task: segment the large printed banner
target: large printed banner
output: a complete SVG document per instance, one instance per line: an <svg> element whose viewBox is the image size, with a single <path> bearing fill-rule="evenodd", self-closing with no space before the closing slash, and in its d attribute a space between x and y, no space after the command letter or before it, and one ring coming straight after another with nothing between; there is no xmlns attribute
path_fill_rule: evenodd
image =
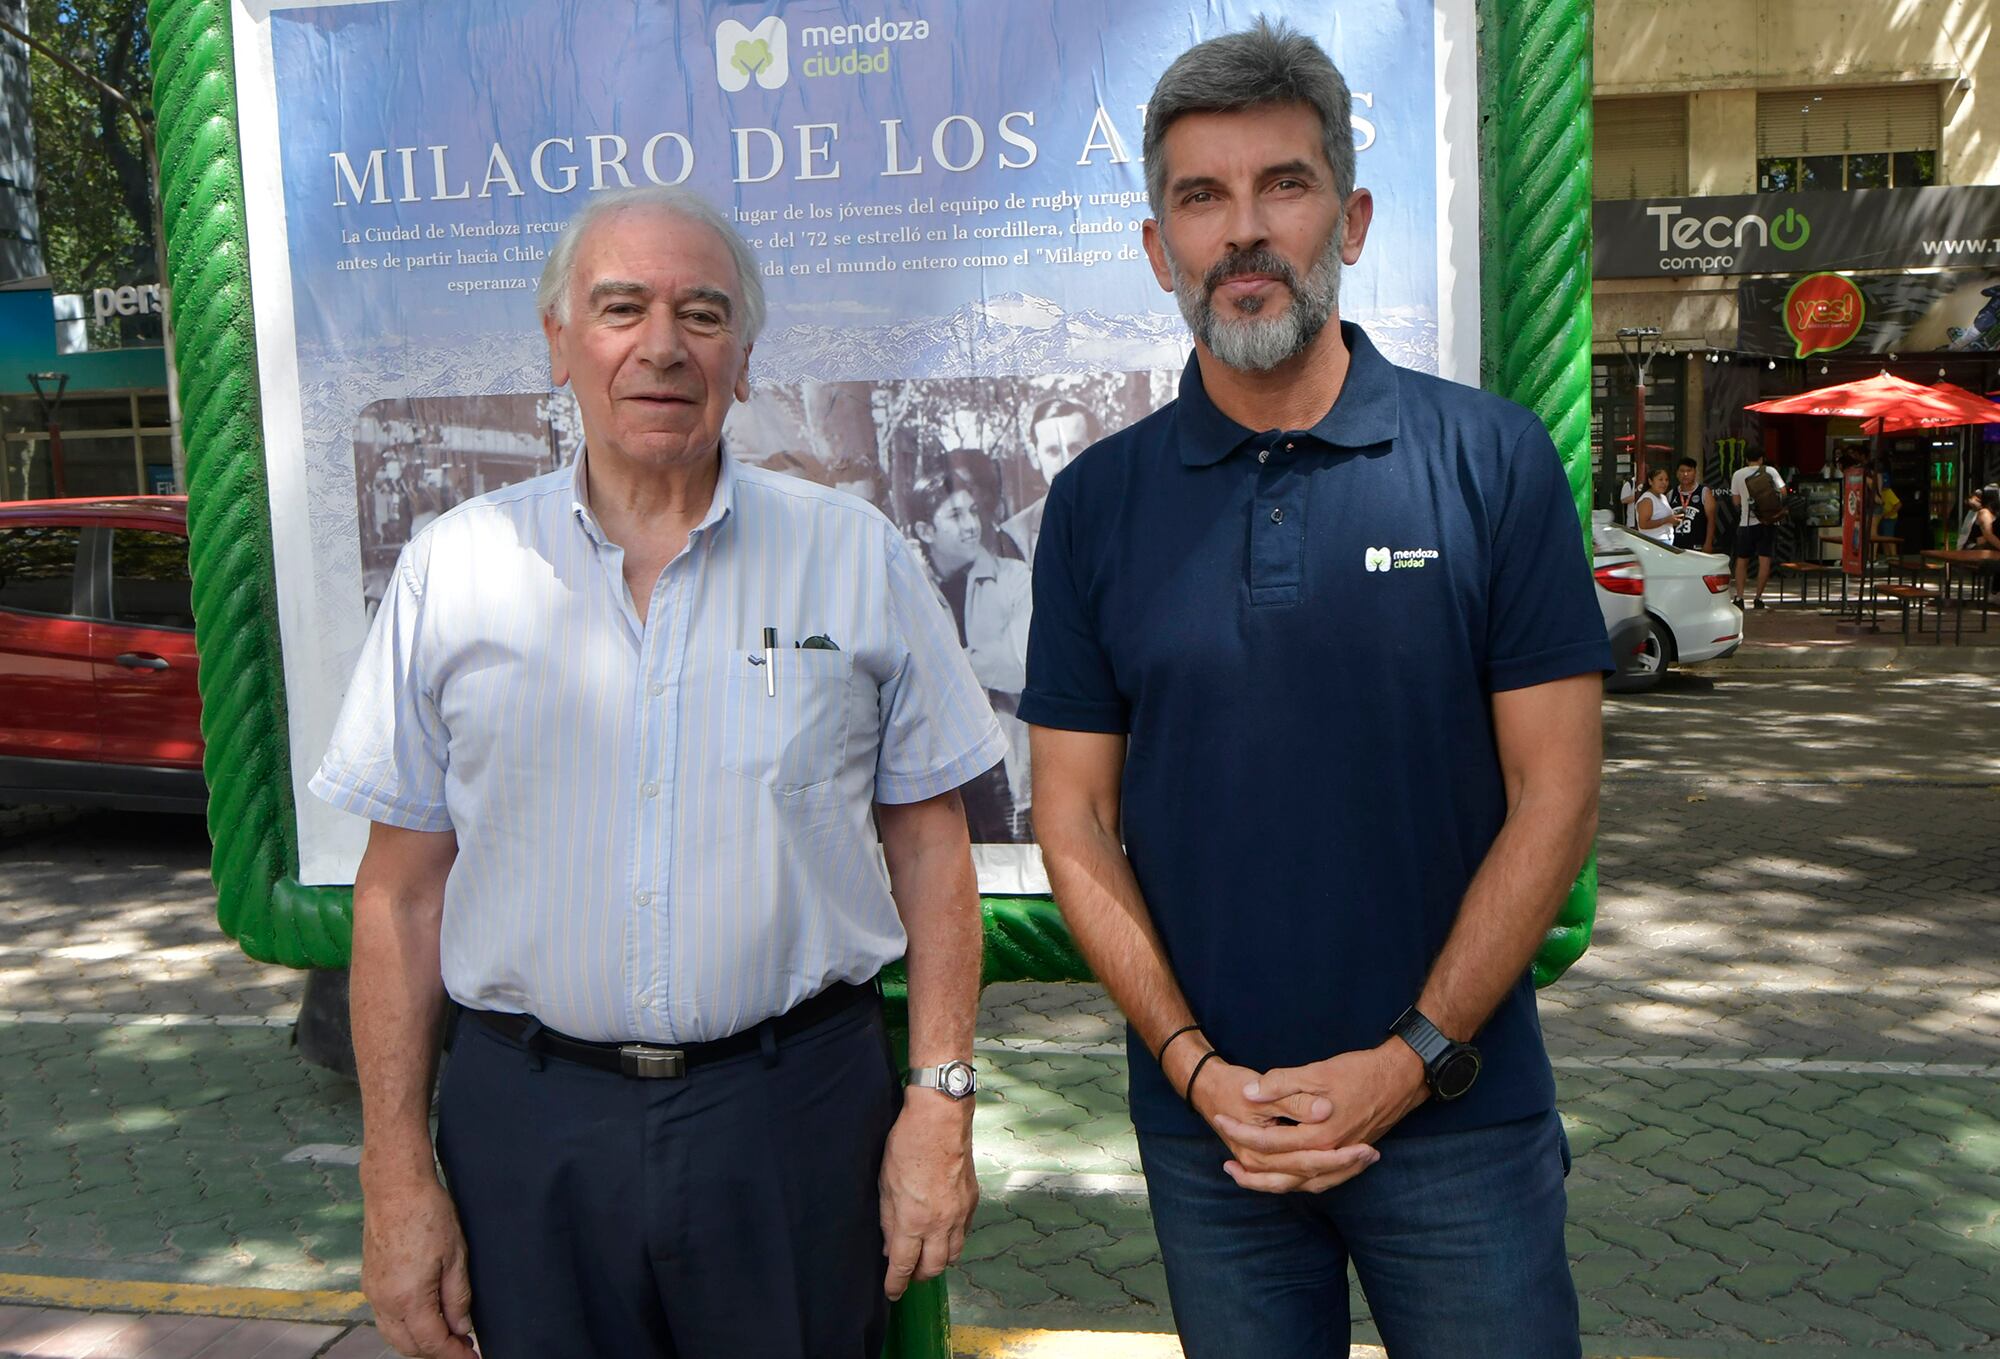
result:
<svg viewBox="0 0 2000 1359"><path fill-rule="evenodd" d="M1143 260L1142 108L1159 73L1188 44L1266 16L1288 20L1325 44L1354 87L1359 176L1378 204L1367 254L1344 274L1342 306L1394 361L1470 382L1478 378L1476 83L1472 0L1268 0L1257 6L1133 0L902 0L876 8L829 0L760 5L629 0L366 0L321 4L236 0L239 101L302 883L350 883L367 828L305 792L398 549L429 520L463 499L566 464L581 438L569 394L553 390L532 296L547 250L587 194L651 182L692 186L732 216L762 260L771 318L752 355L753 400L730 417L730 453L870 497L916 541L941 584L963 571L1006 587L944 592L986 616L958 618L997 711L1009 717L1020 693L1029 571L1048 479L1087 443L1172 399L1190 344L1180 315ZM1046 890L1026 829L1032 795L1024 742L968 792L984 892ZM940 501L935 486L974 486Z"/></svg>

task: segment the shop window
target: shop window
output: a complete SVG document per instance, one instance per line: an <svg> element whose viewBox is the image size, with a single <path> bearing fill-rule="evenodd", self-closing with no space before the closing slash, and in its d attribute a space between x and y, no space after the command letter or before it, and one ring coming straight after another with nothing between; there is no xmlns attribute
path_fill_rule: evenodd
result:
<svg viewBox="0 0 2000 1359"><path fill-rule="evenodd" d="M129 395L76 398L73 392L61 405L57 412L58 423L64 431L94 432L113 429L122 430L131 428L133 417L132 402Z"/></svg>
<svg viewBox="0 0 2000 1359"><path fill-rule="evenodd" d="M1891 156L1892 174L1892 187L1928 187L1936 184L1937 154L1933 151L1893 152Z"/></svg>
<svg viewBox="0 0 2000 1359"><path fill-rule="evenodd" d="M130 495L139 490L135 469L134 442L129 432L106 436L76 436L65 433L62 441L66 494L73 497Z"/></svg>
<svg viewBox="0 0 2000 1359"><path fill-rule="evenodd" d="M176 533L118 528L113 534L111 611L115 621L146 627L189 629L193 627L187 539Z"/></svg>
<svg viewBox="0 0 2000 1359"><path fill-rule="evenodd" d="M160 392L70 395L56 412L65 462L65 493L71 496L137 494L154 490L161 479L171 485L171 458L166 397ZM0 500L46 499L56 495L46 417L32 397L0 400Z"/></svg>
<svg viewBox="0 0 2000 1359"><path fill-rule="evenodd" d="M1619 488L1634 472L1633 435L1636 423L1634 377L1630 361L1621 355L1609 354L1594 357L1592 375L1591 436L1596 482L1595 506L1620 511ZM1646 406L1647 465L1672 467L1679 459L1683 445L1682 428L1685 356L1659 355L1652 360Z"/></svg>
<svg viewBox="0 0 2000 1359"><path fill-rule="evenodd" d="M1768 91L1758 96L1758 162L1760 191L1768 193L1928 186L1937 183L1941 124L1939 87L1931 83L1876 88Z"/></svg>
<svg viewBox="0 0 2000 1359"><path fill-rule="evenodd" d="M1851 189L1891 188L1890 157L1888 153L1859 154L1846 158L1846 173L1847 187Z"/></svg>
<svg viewBox="0 0 2000 1359"><path fill-rule="evenodd" d="M48 615L73 615L75 570L81 530L75 527L32 525L0 529L0 609Z"/></svg>
<svg viewBox="0 0 2000 1359"><path fill-rule="evenodd" d="M1843 158L1838 156L1808 156L1800 159L1799 187L1803 191L1816 191L1839 190L1844 189Z"/></svg>
<svg viewBox="0 0 2000 1359"><path fill-rule="evenodd" d="M1929 187L1935 184L1935 152L1901 152L1853 155L1770 158L1759 160L1759 192L1830 191L1887 188Z"/></svg>

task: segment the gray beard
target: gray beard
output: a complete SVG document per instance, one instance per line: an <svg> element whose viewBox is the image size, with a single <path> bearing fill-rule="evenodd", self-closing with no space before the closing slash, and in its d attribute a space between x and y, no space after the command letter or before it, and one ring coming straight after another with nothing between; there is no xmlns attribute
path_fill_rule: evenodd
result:
<svg viewBox="0 0 2000 1359"><path fill-rule="evenodd" d="M1337 308L1342 261L1339 255L1345 221L1338 222L1322 254L1302 281L1288 262L1269 249L1233 253L1220 260L1199 280L1187 277L1169 252L1167 256L1179 308L1194 337L1224 364L1237 370L1267 372L1301 353L1313 342ZM1265 299L1254 297L1232 308L1234 319L1217 313L1212 294L1226 279L1248 273L1270 274L1282 280L1293 298L1289 306L1274 316L1260 316Z"/></svg>

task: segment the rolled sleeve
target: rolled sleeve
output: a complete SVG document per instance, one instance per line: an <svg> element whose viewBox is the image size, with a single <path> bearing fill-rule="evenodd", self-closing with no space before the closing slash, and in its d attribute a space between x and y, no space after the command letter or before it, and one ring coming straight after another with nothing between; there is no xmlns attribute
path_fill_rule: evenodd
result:
<svg viewBox="0 0 2000 1359"><path fill-rule="evenodd" d="M445 793L449 744L431 679L423 669L424 597L414 542L399 560L352 677L327 752L308 785L313 793L334 807L374 821L412 830L437 831L453 830Z"/></svg>
<svg viewBox="0 0 2000 1359"><path fill-rule="evenodd" d="M1009 747L960 642L950 612L899 535L890 528L886 558L889 617L902 653L902 663L881 691L882 734L877 761L875 797L882 804L901 804L921 801L956 789L1001 761Z"/></svg>
<svg viewBox="0 0 2000 1359"><path fill-rule="evenodd" d="M1033 607L1027 655L1027 683L1018 714L1028 724L1059 729L1121 734L1129 732L1129 707L1117 684L1077 576L1069 477L1059 476L1046 502L1033 572Z"/></svg>
<svg viewBox="0 0 2000 1359"><path fill-rule="evenodd" d="M1514 441L1502 479L1502 503L1494 524L1489 586L1486 681L1489 692L1514 690L1590 672L1610 672L1614 669L1601 611L1595 598L1588 554L1580 533L1576 506L1559 456L1541 421L1531 419Z"/></svg>

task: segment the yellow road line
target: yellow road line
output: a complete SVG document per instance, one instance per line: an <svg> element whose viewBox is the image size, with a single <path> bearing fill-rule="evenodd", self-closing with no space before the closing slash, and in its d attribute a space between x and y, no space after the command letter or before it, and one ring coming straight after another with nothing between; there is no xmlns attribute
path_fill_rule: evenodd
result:
<svg viewBox="0 0 2000 1359"><path fill-rule="evenodd" d="M23 1304L59 1308L331 1323L365 1320L365 1299L359 1292L284 1290L201 1284L175 1284L0 1273L0 1304ZM959 1325L951 1329L954 1359L1183 1359L1174 1335L1142 1332L1060 1331ZM1386 1359L1384 1350L1362 1345L1353 1349L1354 1359Z"/></svg>
<svg viewBox="0 0 2000 1359"><path fill-rule="evenodd" d="M954 1359L1182 1359L1182 1351L1173 1335L1124 1332L1031 1330L954 1325L951 1330ZM1353 1349L1354 1359L1384 1359L1384 1350L1370 1346L1358 1346Z"/></svg>
<svg viewBox="0 0 2000 1359"><path fill-rule="evenodd" d="M1174 1336L1149 1333L1124 1333L1077 1331L1050 1331L954 1325L951 1330L954 1359L1182 1359L1182 1352Z"/></svg>
<svg viewBox="0 0 2000 1359"><path fill-rule="evenodd" d="M219 1316L256 1319L328 1322L354 1321L365 1317L365 1299L360 1292L284 1290L216 1285L143 1282L0 1273L0 1302L86 1310Z"/></svg>

